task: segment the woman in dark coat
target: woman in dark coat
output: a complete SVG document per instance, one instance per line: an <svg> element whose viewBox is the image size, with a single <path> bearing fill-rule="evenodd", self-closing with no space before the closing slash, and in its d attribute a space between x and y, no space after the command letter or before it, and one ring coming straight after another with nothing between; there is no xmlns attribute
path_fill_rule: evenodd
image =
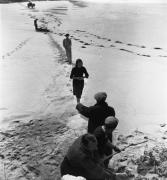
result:
<svg viewBox="0 0 167 180"><path fill-rule="evenodd" d="M83 63L81 59L77 59L76 62L75 68L74 66L71 72L70 78L73 79L73 93L76 97L77 99L77 103L80 103L80 100L84 86L84 78L88 78L89 76L89 75L86 69L83 65Z"/></svg>

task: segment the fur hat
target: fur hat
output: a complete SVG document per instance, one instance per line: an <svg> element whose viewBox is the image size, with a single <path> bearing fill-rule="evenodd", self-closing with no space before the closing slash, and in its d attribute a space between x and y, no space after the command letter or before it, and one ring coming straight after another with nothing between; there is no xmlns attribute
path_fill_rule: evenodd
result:
<svg viewBox="0 0 167 180"><path fill-rule="evenodd" d="M95 94L94 97L95 98L97 102L105 101L107 97L107 96L106 92L99 92Z"/></svg>

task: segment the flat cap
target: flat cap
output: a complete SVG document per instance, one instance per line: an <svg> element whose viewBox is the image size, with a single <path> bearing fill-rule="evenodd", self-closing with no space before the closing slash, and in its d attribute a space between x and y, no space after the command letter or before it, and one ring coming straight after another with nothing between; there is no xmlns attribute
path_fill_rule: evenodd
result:
<svg viewBox="0 0 167 180"><path fill-rule="evenodd" d="M107 97L107 96L106 92L99 92L95 94L94 97L96 100L96 101L100 102L101 101L105 101Z"/></svg>

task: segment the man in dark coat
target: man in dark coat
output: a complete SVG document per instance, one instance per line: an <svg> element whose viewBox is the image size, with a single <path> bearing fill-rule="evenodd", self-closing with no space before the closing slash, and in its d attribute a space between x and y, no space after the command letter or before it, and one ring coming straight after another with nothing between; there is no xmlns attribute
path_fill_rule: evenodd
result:
<svg viewBox="0 0 167 180"><path fill-rule="evenodd" d="M38 27L37 23L38 19L35 19L34 22L34 26L36 31L38 31Z"/></svg>
<svg viewBox="0 0 167 180"><path fill-rule="evenodd" d="M94 134L97 140L98 146L98 151L101 157L101 158L105 156L111 155L113 150L117 152L121 152L119 148L113 144L112 139L113 139L112 134L116 127L117 127L118 123L118 119L112 116L110 116L105 119L105 124L102 126L97 127L94 132Z"/></svg>
<svg viewBox="0 0 167 180"><path fill-rule="evenodd" d="M67 37L63 40L63 47L64 47L66 52L67 60L69 63L70 64L72 64L72 54L71 49L72 43L70 37L69 39L69 34L64 35Z"/></svg>
<svg viewBox="0 0 167 180"><path fill-rule="evenodd" d="M95 129L99 126L104 125L105 118L109 116L115 116L115 111L113 107L108 106L108 105L105 101L107 97L107 94L104 92L100 92L96 94L95 94L94 98L96 99L97 103L93 106L87 107L80 103L76 106L76 108L79 112L81 114L89 119L88 122L88 131L89 133L93 133Z"/></svg>
<svg viewBox="0 0 167 180"><path fill-rule="evenodd" d="M116 176L117 175L113 173L101 166L99 162L96 159L95 153L94 153L97 149L97 141L94 135L90 134L86 134L75 140L75 141L69 149L61 165L61 174L62 176L67 174L75 176L81 176L87 179L88 180L115 180Z"/></svg>

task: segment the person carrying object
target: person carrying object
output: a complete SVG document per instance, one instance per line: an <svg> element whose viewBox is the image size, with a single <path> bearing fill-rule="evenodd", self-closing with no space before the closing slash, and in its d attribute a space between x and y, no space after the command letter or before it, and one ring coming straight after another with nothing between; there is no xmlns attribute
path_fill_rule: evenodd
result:
<svg viewBox="0 0 167 180"><path fill-rule="evenodd" d="M83 65L83 61L81 59L77 59L76 62L75 68L74 66L71 71L70 77L73 81L73 93L76 97L77 101L77 103L80 103L80 98L81 100L82 93L84 86L84 78L88 78L89 76L89 75L86 69Z"/></svg>

